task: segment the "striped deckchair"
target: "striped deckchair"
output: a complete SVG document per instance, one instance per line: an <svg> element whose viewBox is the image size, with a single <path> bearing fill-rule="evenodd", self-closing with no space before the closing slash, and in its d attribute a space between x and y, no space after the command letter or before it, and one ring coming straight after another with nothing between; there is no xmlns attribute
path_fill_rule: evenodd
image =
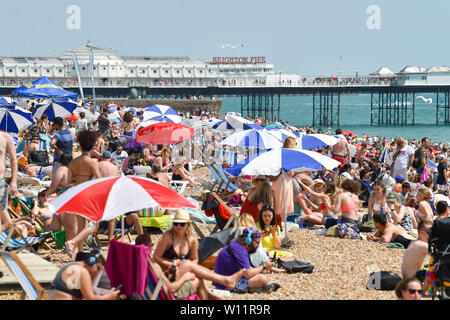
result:
<svg viewBox="0 0 450 320"><path fill-rule="evenodd" d="M0 256L9 269L14 275L17 279L23 290L21 297L21 299L25 299L25 295L31 300L39 300L43 299L46 292L42 287L36 280L20 259L15 252L11 252L0 250Z"/></svg>
<svg viewBox="0 0 450 320"><path fill-rule="evenodd" d="M33 246L40 243L46 239L47 237L51 235L51 232L45 232L41 233L38 237L23 237L22 235L20 239L15 239L11 237L15 230L14 224L8 231L3 231L0 235L0 243L2 246L2 250L6 250L7 248L11 250L17 250L26 248L30 248L34 253L37 253Z"/></svg>

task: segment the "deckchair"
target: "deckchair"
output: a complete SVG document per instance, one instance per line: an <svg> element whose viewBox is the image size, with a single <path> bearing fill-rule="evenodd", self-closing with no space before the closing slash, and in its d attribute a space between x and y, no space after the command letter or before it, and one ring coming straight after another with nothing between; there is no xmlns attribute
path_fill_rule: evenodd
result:
<svg viewBox="0 0 450 320"><path fill-rule="evenodd" d="M46 232L42 233L37 237L24 237L20 234L20 239L15 239L11 237L15 230L16 226L14 225L7 231L3 231L0 235L0 245L2 245L1 250L6 250L7 248L11 250L18 250L27 248L31 249L35 253L37 253L33 246L42 242L52 233Z"/></svg>
<svg viewBox="0 0 450 320"><path fill-rule="evenodd" d="M236 222L239 216L239 213L228 206L223 199L214 192L211 192L211 197L215 199L222 208L224 210L228 212L229 216L229 218L223 217L220 212L220 208L217 208L217 210L214 210L214 215L216 219L217 224L216 225L211 233L211 234L216 232L220 229L222 230L228 228L235 220Z"/></svg>
<svg viewBox="0 0 450 320"><path fill-rule="evenodd" d="M17 279L23 290L21 297L22 301L26 296L32 300L39 300L44 299L47 293L33 276L23 263L15 252L11 252L0 250L0 256L4 262Z"/></svg>
<svg viewBox="0 0 450 320"><path fill-rule="evenodd" d="M169 182L169 187L179 193L182 194L184 193L189 183L189 181L185 180L172 180L170 181Z"/></svg>
<svg viewBox="0 0 450 320"><path fill-rule="evenodd" d="M219 187L216 191L220 196L222 199L226 199L231 196L234 192L241 188L240 187L231 182L230 178L227 175L223 169L222 164L216 162L214 165L214 163L210 165L212 169L216 171L220 178L217 178L220 182L221 180ZM223 188L221 187L225 184ZM248 187L244 189L244 190L248 188Z"/></svg>

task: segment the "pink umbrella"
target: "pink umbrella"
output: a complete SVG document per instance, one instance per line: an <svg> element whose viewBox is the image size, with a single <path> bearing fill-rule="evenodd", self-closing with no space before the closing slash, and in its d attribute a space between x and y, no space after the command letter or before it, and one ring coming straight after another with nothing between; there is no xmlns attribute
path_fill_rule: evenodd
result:
<svg viewBox="0 0 450 320"><path fill-rule="evenodd" d="M85 182L71 188L64 192L51 202L57 214L64 212L75 213L95 222L102 220L107 221L115 218L128 212L136 211L145 208L149 208L159 206L166 209L189 208L194 208L196 207L181 195L158 182L147 178L134 176L121 176L119 177L109 177L97 179Z"/></svg>

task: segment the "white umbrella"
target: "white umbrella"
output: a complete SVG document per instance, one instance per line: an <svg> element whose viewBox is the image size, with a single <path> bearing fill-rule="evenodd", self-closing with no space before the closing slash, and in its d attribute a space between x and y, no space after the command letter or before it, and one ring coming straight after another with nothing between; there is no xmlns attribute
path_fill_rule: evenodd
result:
<svg viewBox="0 0 450 320"><path fill-rule="evenodd" d="M235 130L243 130L254 129L259 128L257 129L262 129L262 127L249 120L246 119L240 116L228 113L225 118L226 122Z"/></svg>
<svg viewBox="0 0 450 320"><path fill-rule="evenodd" d="M11 133L17 133L27 128L33 124L32 113L23 109L12 106L2 106L0 109L0 130Z"/></svg>
<svg viewBox="0 0 450 320"><path fill-rule="evenodd" d="M57 117L65 118L71 116L73 112L77 107L77 102L69 99L53 99L45 102L45 103L37 105L36 109L34 110L33 115L35 118L40 119L45 113L47 116L49 121L53 121Z"/></svg>
<svg viewBox="0 0 450 320"><path fill-rule="evenodd" d="M169 122L180 123L182 120L181 116L172 108L168 106L164 105L154 105L144 110L144 121L149 120L154 120L162 122Z"/></svg>

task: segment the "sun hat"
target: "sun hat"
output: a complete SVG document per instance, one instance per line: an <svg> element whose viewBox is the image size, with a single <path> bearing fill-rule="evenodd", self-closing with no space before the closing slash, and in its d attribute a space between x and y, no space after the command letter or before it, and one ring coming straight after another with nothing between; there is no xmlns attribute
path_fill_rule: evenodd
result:
<svg viewBox="0 0 450 320"><path fill-rule="evenodd" d="M393 201L395 201L397 198L396 193L392 192L388 194L387 199L388 202Z"/></svg>
<svg viewBox="0 0 450 320"><path fill-rule="evenodd" d="M317 184L321 184L326 185L326 183L321 179L315 179L313 182L313 186L314 188Z"/></svg>
<svg viewBox="0 0 450 320"><path fill-rule="evenodd" d="M176 213L172 221L172 222L183 223L190 222L190 215L188 211L183 209L178 209L177 208Z"/></svg>

